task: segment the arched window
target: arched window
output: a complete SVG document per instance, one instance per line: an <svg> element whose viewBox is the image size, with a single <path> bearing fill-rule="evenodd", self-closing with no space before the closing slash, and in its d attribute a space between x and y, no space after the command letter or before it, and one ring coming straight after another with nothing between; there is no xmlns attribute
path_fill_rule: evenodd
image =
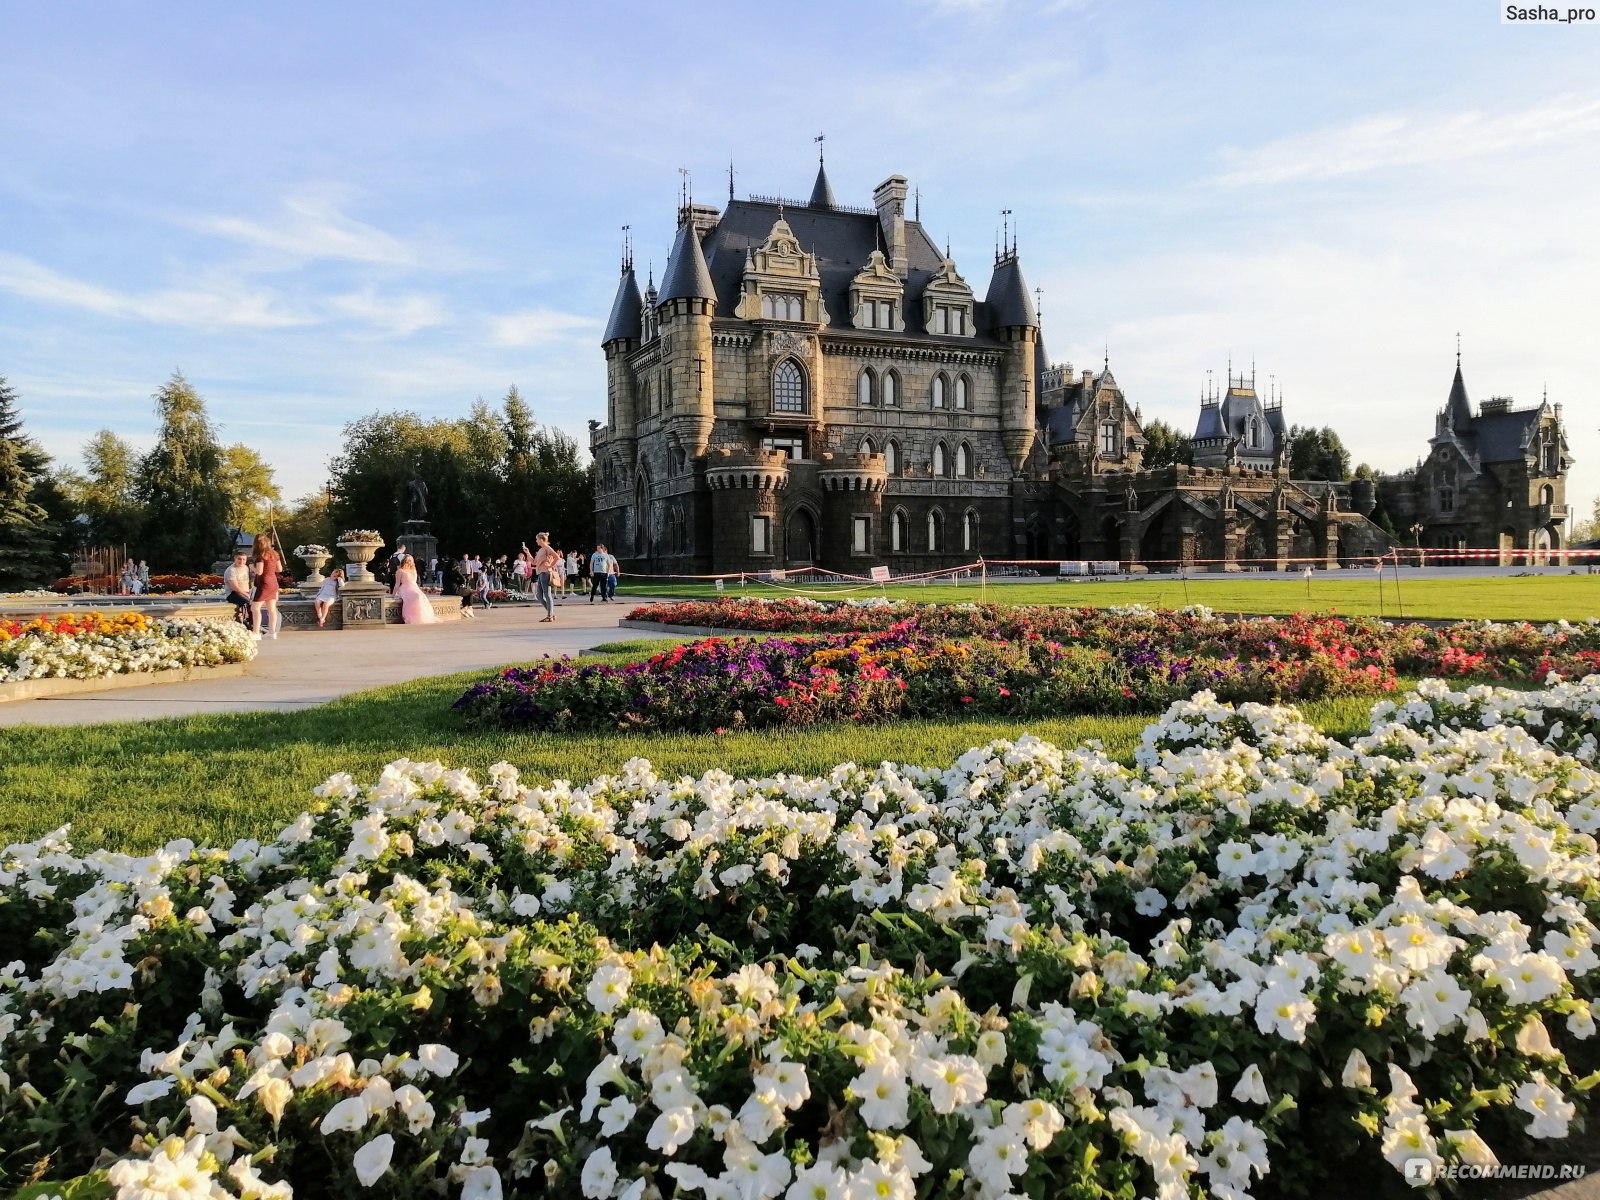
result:
<svg viewBox="0 0 1600 1200"><path fill-rule="evenodd" d="M938 508L934 508L929 511L927 519L927 528L928 548L930 552L940 552L944 550L944 525L942 513Z"/></svg>
<svg viewBox="0 0 1600 1200"><path fill-rule="evenodd" d="M885 444L884 454L887 475L894 476L899 474L900 454L897 442L892 439Z"/></svg>
<svg viewBox="0 0 1600 1200"><path fill-rule="evenodd" d="M966 478L971 476L971 457L970 448L965 442L956 447L954 475L959 478Z"/></svg>
<svg viewBox="0 0 1600 1200"><path fill-rule="evenodd" d="M803 413L807 411L805 380L800 367L791 359L785 359L776 366L773 377L773 411L785 413Z"/></svg>
<svg viewBox="0 0 1600 1200"><path fill-rule="evenodd" d="M934 446L932 458L932 474L937 477L945 476L947 469L947 451L944 441L938 441Z"/></svg>
<svg viewBox="0 0 1600 1200"><path fill-rule="evenodd" d="M899 379L897 374L891 370L883 375L881 388L882 402L885 407L896 406L898 402L899 390Z"/></svg>
<svg viewBox="0 0 1600 1200"><path fill-rule="evenodd" d="M1249 419L1248 432L1248 444L1250 448L1259 448L1261 444L1259 420L1254 416Z"/></svg>
<svg viewBox="0 0 1600 1200"><path fill-rule="evenodd" d="M896 509L891 517L891 550L901 553L907 549L908 533L908 520L904 509Z"/></svg>
<svg viewBox="0 0 1600 1200"><path fill-rule="evenodd" d="M873 404L874 382L874 376L870 369L863 369L858 378L858 387L857 392L858 404L866 406Z"/></svg>
<svg viewBox="0 0 1600 1200"><path fill-rule="evenodd" d="M936 374L933 379L931 387L931 407L935 409L941 409L945 407L946 400L945 395L945 377L941 374Z"/></svg>
<svg viewBox="0 0 1600 1200"><path fill-rule="evenodd" d="M1544 485L1540 487L1539 498L1539 503L1546 506L1554 504L1554 494L1552 485Z"/></svg>
<svg viewBox="0 0 1600 1200"><path fill-rule="evenodd" d="M972 552L976 550L978 545L978 517L976 511L970 508L963 513L961 526L962 548L963 552Z"/></svg>
<svg viewBox="0 0 1600 1200"><path fill-rule="evenodd" d="M958 410L966 410L969 406L969 381L967 376L961 375L955 382L955 400L954 407Z"/></svg>
<svg viewBox="0 0 1600 1200"><path fill-rule="evenodd" d="M858 446L858 453L865 455L870 455L876 452L870 437L863 437Z"/></svg>
<svg viewBox="0 0 1600 1200"><path fill-rule="evenodd" d="M1116 423L1107 421L1101 425L1101 452L1106 455L1116 455L1118 445L1118 429Z"/></svg>

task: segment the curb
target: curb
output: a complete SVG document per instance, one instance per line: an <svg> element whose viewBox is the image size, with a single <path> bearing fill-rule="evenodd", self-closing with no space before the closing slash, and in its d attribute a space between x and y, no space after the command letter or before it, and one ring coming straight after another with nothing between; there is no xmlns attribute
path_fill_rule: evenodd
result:
<svg viewBox="0 0 1600 1200"><path fill-rule="evenodd" d="M200 666L152 672L135 672L88 679L45 678L0 683L0 702L41 699L138 687L212 679L241 677L247 673L249 663L231 663L215 666Z"/></svg>

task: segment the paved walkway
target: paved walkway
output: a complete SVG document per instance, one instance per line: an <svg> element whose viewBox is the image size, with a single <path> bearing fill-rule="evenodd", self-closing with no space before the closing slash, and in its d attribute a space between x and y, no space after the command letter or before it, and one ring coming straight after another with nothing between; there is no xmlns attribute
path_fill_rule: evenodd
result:
<svg viewBox="0 0 1600 1200"><path fill-rule="evenodd" d="M377 630L284 633L277 641L264 641L246 677L185 682L0 704L0 727L33 724L64 725L137 720L231 711L289 711L317 705L350 693L428 676L507 665L550 655L576 654L602 642L670 635L618 628L618 622L641 601L634 597L607 605L575 601L558 604L556 624L539 624L543 609L535 605L501 605L473 620L452 621L429 626L392 626Z"/></svg>

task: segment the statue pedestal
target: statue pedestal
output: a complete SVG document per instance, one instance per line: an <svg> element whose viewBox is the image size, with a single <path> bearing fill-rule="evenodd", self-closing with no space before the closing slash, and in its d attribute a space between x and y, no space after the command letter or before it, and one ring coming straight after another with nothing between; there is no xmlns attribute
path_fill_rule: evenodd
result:
<svg viewBox="0 0 1600 1200"><path fill-rule="evenodd" d="M432 585L428 574L430 562L438 556L438 540L431 532L431 524L425 520L408 520L395 540L397 545L402 545L415 561L421 586Z"/></svg>
<svg viewBox="0 0 1600 1200"><path fill-rule="evenodd" d="M340 603L342 627L347 630L365 628L382 629L385 624L385 603L388 593L383 585L374 581L346 582L340 594Z"/></svg>

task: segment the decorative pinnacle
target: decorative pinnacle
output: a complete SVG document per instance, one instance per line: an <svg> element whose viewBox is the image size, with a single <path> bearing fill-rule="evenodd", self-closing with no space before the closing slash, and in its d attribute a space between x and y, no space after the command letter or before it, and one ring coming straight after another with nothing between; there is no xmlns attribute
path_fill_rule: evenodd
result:
<svg viewBox="0 0 1600 1200"><path fill-rule="evenodd" d="M825 140L825 133L820 133L812 140L818 145L819 155L819 166L824 162L824 149L823 144Z"/></svg>

